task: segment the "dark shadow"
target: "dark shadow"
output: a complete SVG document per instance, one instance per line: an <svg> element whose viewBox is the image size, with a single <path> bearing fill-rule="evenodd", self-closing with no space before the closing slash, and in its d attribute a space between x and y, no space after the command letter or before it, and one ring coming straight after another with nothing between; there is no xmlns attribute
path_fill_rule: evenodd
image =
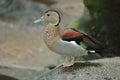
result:
<svg viewBox="0 0 120 80"><path fill-rule="evenodd" d="M74 72L75 70L82 69L88 67L101 67L103 65L99 63L84 62L74 62L76 63L72 66L64 68L63 67L59 67L56 69L62 68L61 71L61 72L65 73L63 72Z"/></svg>
<svg viewBox="0 0 120 80"><path fill-rule="evenodd" d="M90 66L94 66L95 67L96 66L97 67L102 65L98 63L91 63L88 61L100 59L109 58L107 57L103 57L101 56L97 53L91 53L89 54L84 56L78 57L80 56L76 57L75 56L76 61L77 61L79 62L75 63L74 67L71 67L74 68L75 67L76 69L76 65L79 69L80 68L83 66L83 67L88 66L86 67ZM51 70L56 68L55 67L58 65L50 65L48 66L45 67ZM82 62L80 61L84 61L84 63L80 63ZM110 59L110 56L109 57ZM81 59L82 57L82 60ZM82 66L81 67L81 65L82 65Z"/></svg>
<svg viewBox="0 0 120 80"><path fill-rule="evenodd" d="M88 55L82 56L81 56L85 61L94 60L104 58L99 55L100 54L94 53L88 53ZM79 58L80 58L80 57L76 57ZM79 60L79 59L78 58L78 60Z"/></svg>
<svg viewBox="0 0 120 80"><path fill-rule="evenodd" d="M81 57L85 60L83 61L87 61L99 59L110 58L115 57L117 57L111 54L113 53L104 53L104 57L103 55L102 57L103 53L88 53L88 55L82 56ZM77 59L78 61L80 57L77 57Z"/></svg>
<svg viewBox="0 0 120 80"><path fill-rule="evenodd" d="M66 73L70 73L75 74L75 71L79 70L78 71L81 69L91 67L98 67L98 68L102 66L103 65L99 63L95 63L91 62L93 63L89 62L74 62L76 63L72 66L68 67L61 67L63 66L57 67L55 68L50 71L49 73L41 75L39 78L43 78L43 77L48 76L50 75L51 77L54 73L56 75ZM45 79L43 79L43 80L44 80Z"/></svg>
<svg viewBox="0 0 120 80"><path fill-rule="evenodd" d="M1 74L0 75L0 80L18 80L18 79L8 76Z"/></svg>

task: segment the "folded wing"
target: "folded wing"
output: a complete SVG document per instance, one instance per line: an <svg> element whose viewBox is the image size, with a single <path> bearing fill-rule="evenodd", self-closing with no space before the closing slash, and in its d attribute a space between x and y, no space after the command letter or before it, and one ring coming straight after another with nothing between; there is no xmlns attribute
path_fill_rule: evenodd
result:
<svg viewBox="0 0 120 80"><path fill-rule="evenodd" d="M91 36L88 35L82 32L75 30L77 29L70 28L68 29L62 30L61 38L66 41L74 41L79 45L83 45L83 43L86 47L85 48L89 50L99 50L103 49L103 45L97 40Z"/></svg>

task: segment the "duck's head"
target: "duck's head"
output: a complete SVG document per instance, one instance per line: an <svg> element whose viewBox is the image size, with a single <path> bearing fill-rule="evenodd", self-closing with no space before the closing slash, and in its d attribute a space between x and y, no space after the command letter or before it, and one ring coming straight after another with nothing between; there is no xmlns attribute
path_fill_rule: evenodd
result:
<svg viewBox="0 0 120 80"><path fill-rule="evenodd" d="M39 22L44 20L48 22L48 24L54 25L55 26L59 25L60 21L60 13L59 15L58 11L54 10L49 10L45 12L44 16L43 16L39 19L35 20L34 23L39 23Z"/></svg>

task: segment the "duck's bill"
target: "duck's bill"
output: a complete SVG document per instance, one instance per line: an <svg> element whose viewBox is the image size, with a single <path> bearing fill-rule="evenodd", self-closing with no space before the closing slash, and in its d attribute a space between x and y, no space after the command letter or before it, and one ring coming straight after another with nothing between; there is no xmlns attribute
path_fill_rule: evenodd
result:
<svg viewBox="0 0 120 80"><path fill-rule="evenodd" d="M32 22L35 23L39 23L43 21L44 21L44 16L42 16L42 17Z"/></svg>

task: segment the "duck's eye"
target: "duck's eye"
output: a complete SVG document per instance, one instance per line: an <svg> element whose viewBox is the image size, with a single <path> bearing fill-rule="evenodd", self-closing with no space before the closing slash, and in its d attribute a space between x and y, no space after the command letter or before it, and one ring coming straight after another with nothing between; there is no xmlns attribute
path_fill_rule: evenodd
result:
<svg viewBox="0 0 120 80"><path fill-rule="evenodd" d="M47 14L47 16L50 16L50 14Z"/></svg>

